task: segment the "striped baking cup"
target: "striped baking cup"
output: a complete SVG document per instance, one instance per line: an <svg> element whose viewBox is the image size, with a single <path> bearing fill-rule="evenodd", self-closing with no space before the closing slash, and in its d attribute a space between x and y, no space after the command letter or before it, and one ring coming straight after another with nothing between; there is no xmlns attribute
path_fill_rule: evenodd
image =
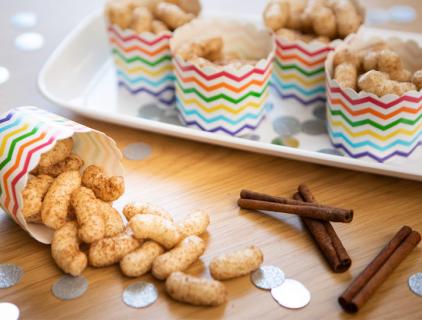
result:
<svg viewBox="0 0 422 320"><path fill-rule="evenodd" d="M169 42L172 36L172 32L166 32L156 35L150 32L139 34L130 29L121 29L118 25L108 24L108 30L109 40L116 68L118 82L119 86L136 96L144 103L155 102L160 106L164 108L173 107L175 102L175 95L174 78L171 53L170 51Z"/></svg>
<svg viewBox="0 0 422 320"><path fill-rule="evenodd" d="M269 93L269 85L272 72L273 52L273 38L268 30L259 30L254 25L238 21L211 19L197 19L176 31L171 42L172 52L177 52L177 48L190 39L206 36L220 36L224 39L224 52L236 52L242 57L259 60L255 66L246 65L238 69L226 67L201 67L184 60L178 56L173 59L175 68L177 107L180 113L181 120L186 126L210 132L216 132L231 135L241 135L255 130L263 119L269 107L267 100Z"/></svg>
<svg viewBox="0 0 422 320"><path fill-rule="evenodd" d="M122 156L114 141L103 133L99 132L36 107L20 107L11 110L0 116L0 203L2 208L25 230L35 239L46 244L51 243L52 231L43 225L33 224L27 224L21 212L23 205L22 192L28 180L29 174L37 165L42 154L53 148L57 141L71 137L75 140L73 152L79 155L84 161L85 166L93 164L101 166L108 174L123 175L123 169L121 163Z"/></svg>
<svg viewBox="0 0 422 320"><path fill-rule="evenodd" d="M320 42L306 43L300 40L292 41L282 37L276 37L276 55L272 80L272 86L273 90L278 97L282 99L292 99L306 106L322 103L326 102L325 79L325 61L329 53L338 45L343 41L336 40L328 44Z"/></svg>
<svg viewBox="0 0 422 320"><path fill-rule="evenodd" d="M334 53L329 55L326 66L327 70L327 114L329 134L332 143L335 148L349 157L369 160L382 163L391 160L409 157L416 149L422 145L422 91L411 91L402 96L390 95L379 97L371 93L365 92L358 93L354 90L349 88L342 88L332 77ZM416 69L422 68L422 62L415 57L422 57L422 50L413 42L405 43L398 39L389 39L389 46L400 54L403 58L414 63L419 63L419 66L415 65ZM369 43L361 40L355 42L362 46Z"/></svg>

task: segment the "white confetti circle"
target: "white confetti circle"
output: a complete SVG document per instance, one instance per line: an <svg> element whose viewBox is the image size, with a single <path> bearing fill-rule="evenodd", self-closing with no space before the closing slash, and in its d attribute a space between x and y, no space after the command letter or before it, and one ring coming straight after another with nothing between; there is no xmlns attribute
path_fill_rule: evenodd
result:
<svg viewBox="0 0 422 320"><path fill-rule="evenodd" d="M12 16L11 19L12 24L16 27L23 28L30 28L35 26L37 22L37 17L34 13L28 12L19 12Z"/></svg>
<svg viewBox="0 0 422 320"><path fill-rule="evenodd" d="M251 273L251 280L254 285L259 288L269 290L275 288L279 286L284 282L285 278L284 272L279 268L275 266L262 266Z"/></svg>
<svg viewBox="0 0 422 320"><path fill-rule="evenodd" d="M0 66L0 84L5 83L10 77L10 73L8 69L4 67Z"/></svg>
<svg viewBox="0 0 422 320"><path fill-rule="evenodd" d="M0 303L0 315L2 320L18 320L20 312L18 307L15 305L11 303L6 303Z"/></svg>
<svg viewBox="0 0 422 320"><path fill-rule="evenodd" d="M155 286L151 283L141 281L136 283L129 286L124 290L122 298L125 304L131 307L136 308L144 308L152 304L157 300L158 296L158 292Z"/></svg>
<svg viewBox="0 0 422 320"><path fill-rule="evenodd" d="M142 143L133 143L128 145L123 149L123 153L125 157L129 160L143 160L147 158L151 155L152 151L151 147L149 145Z"/></svg>
<svg viewBox="0 0 422 320"><path fill-rule="evenodd" d="M271 293L273 297L278 303L284 307L292 309L296 309L305 307L310 301L311 295L309 291L303 284L298 281L291 279L286 279L281 286L272 289Z"/></svg>

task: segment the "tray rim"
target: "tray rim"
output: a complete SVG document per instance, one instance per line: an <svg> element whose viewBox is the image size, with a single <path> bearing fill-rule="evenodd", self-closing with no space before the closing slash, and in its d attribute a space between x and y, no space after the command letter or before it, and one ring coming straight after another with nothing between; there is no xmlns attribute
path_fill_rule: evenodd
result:
<svg viewBox="0 0 422 320"><path fill-rule="evenodd" d="M38 87L42 95L48 100L65 109L89 118L128 127L185 139L246 151L279 157L283 158L339 168L400 178L422 181L422 174L416 174L410 170L404 168L383 163L384 164L316 152L248 140L242 138L220 135L152 120L145 119L112 112L100 114L88 107L81 106L60 97L49 90L46 79L50 71L59 61L60 57L71 43L75 42L84 30L97 19L102 18L102 10L98 10L83 19L61 42L49 57L39 73L38 80ZM251 15L242 15L236 16L224 14L222 16L255 20ZM391 34L405 34L411 37L420 34L397 31L391 31ZM384 29L368 28L375 31Z"/></svg>

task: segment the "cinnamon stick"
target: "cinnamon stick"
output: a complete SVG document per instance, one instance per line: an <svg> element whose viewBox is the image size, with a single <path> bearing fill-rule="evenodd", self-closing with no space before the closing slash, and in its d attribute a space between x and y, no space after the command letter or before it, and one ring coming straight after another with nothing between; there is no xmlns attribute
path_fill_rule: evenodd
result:
<svg viewBox="0 0 422 320"><path fill-rule="evenodd" d="M376 290L417 245L421 240L421 235L407 226L403 226L388 244L350 285L346 291L339 297L338 302L347 313L356 313L363 306Z"/></svg>
<svg viewBox="0 0 422 320"><path fill-rule="evenodd" d="M262 210L286 213L295 214L304 217L327 221L342 222L348 223L352 221L353 217L353 211L343 209L318 207L300 205L284 204L280 203L257 200L249 199L244 199L240 198L238 201L238 204L241 208L255 210Z"/></svg>
<svg viewBox="0 0 422 320"><path fill-rule="evenodd" d="M353 210L342 209L330 206L323 205L318 203L314 201L309 202L296 199L284 198L285 197L274 196L243 189L240 194L240 197L244 199L258 200L262 201L278 203L285 204L294 205L309 206L323 208L333 210L338 210L352 212L353 214Z"/></svg>
<svg viewBox="0 0 422 320"><path fill-rule="evenodd" d="M308 231L316 243L332 270L337 273L345 272L351 265L352 261L335 231L330 222L301 217L301 219L305 225ZM299 200L304 200L315 204L315 199L309 189L304 185L299 186L299 193L294 194L294 199Z"/></svg>

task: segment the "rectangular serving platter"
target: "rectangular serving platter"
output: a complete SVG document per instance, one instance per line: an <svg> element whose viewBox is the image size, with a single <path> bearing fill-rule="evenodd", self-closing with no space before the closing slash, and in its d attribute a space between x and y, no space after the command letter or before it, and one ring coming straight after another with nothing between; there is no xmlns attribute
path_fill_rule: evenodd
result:
<svg viewBox="0 0 422 320"><path fill-rule="evenodd" d="M384 163L379 163L354 159L334 154L327 134L318 124L317 114L321 119L321 106L311 107L304 107L293 101L280 100L271 96L272 110L255 133L239 137L234 137L217 133L205 132L182 126L175 110L162 110L152 104L135 98L122 88L118 88L107 36L105 23L101 12L96 12L80 23L57 48L46 63L39 76L38 85L43 95L54 103L78 114L102 121L191 140L280 157L342 168L422 181L422 150L415 151L410 158L400 158ZM412 39L422 44L422 34L408 33L370 28L366 28L362 31L367 36L399 37L403 39ZM280 137L281 131L284 135L286 130L292 134L291 140L300 142L298 147L288 147ZM235 16L224 14L225 17L239 18L257 23L260 17L251 15ZM210 16L222 15L218 13L209 13Z"/></svg>

